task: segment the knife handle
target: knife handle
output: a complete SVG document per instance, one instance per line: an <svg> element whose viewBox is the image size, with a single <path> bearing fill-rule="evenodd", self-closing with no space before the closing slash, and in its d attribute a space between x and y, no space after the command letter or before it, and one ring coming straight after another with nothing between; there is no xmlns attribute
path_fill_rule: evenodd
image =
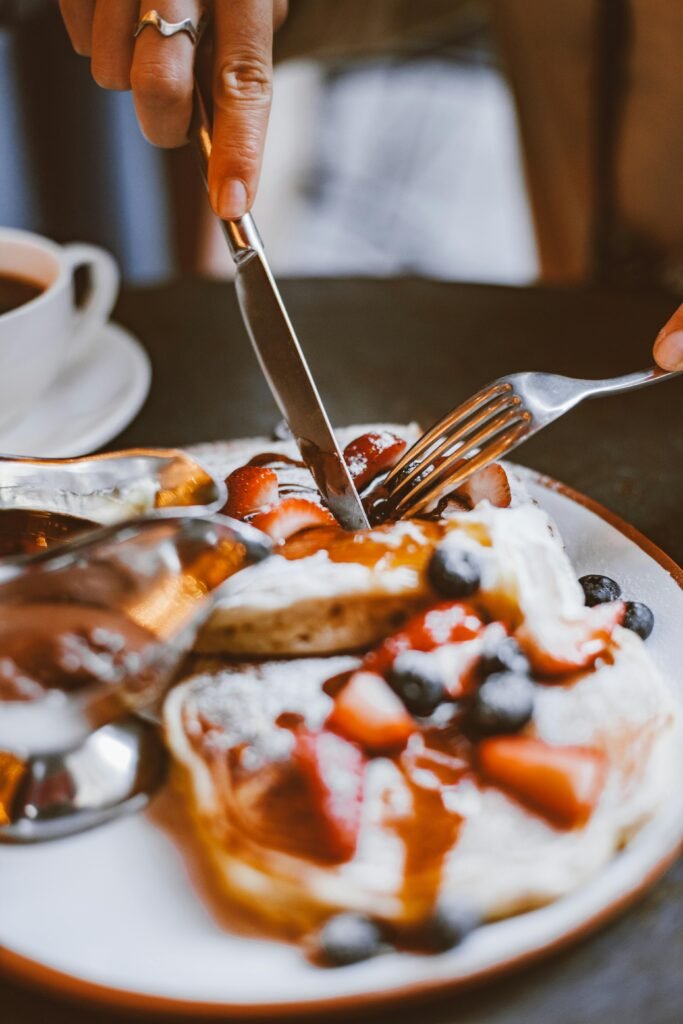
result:
<svg viewBox="0 0 683 1024"><path fill-rule="evenodd" d="M237 265L249 258L255 253L263 252L263 244L251 214L247 213L241 218L234 220L223 220L219 218L232 258ZM198 154L202 176L208 190L208 167L212 148L211 127L206 105L199 86L195 80L193 114L189 134Z"/></svg>

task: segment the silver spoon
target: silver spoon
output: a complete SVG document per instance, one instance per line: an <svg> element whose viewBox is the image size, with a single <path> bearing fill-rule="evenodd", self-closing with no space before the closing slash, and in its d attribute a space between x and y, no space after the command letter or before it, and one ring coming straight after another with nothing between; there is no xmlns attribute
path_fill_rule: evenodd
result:
<svg viewBox="0 0 683 1024"><path fill-rule="evenodd" d="M167 757L157 727L138 718L131 717L108 725L90 735L82 745L69 752L32 757L27 762L25 772L9 808L10 823L0 827L0 841L15 843L33 843L75 834L144 808L165 777Z"/></svg>

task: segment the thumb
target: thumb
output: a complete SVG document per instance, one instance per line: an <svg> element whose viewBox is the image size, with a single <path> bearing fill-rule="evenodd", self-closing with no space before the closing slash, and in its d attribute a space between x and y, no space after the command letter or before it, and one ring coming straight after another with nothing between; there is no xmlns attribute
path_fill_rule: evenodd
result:
<svg viewBox="0 0 683 1024"><path fill-rule="evenodd" d="M655 360L661 368L671 371L683 370L683 303L662 328L656 338L653 351Z"/></svg>

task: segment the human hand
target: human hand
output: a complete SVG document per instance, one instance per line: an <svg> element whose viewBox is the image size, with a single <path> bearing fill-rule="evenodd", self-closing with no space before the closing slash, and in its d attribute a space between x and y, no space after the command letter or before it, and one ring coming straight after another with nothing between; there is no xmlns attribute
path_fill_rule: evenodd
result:
<svg viewBox="0 0 683 1024"><path fill-rule="evenodd" d="M192 113L194 69L194 46L185 32L166 38L153 28L145 29L135 40L132 33L139 18L153 8L166 20L173 23L189 17L196 26L205 6L197 0L111 0L60 0L60 9L74 49L81 55L90 56L93 78L104 88L119 90L132 88L137 115L144 135L150 142L163 147L176 147L185 143ZM209 170L209 192L213 209L225 220L242 216L253 204L259 178L272 93L272 35L287 15L287 0L216 0L208 6L213 43L212 78L214 109L212 152Z"/></svg>
<svg viewBox="0 0 683 1024"><path fill-rule="evenodd" d="M655 340L653 352L656 361L663 369L672 371L683 370L683 305L682 303L660 331Z"/></svg>

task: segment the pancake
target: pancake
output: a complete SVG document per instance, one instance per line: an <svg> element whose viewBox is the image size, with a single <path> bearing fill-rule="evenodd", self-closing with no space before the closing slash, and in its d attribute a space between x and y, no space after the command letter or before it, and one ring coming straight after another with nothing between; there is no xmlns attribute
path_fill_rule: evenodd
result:
<svg viewBox="0 0 683 1024"><path fill-rule="evenodd" d="M277 654L284 659L219 663L179 684L166 699L163 721L176 784L192 815L200 842L224 897L287 935L305 936L332 915L348 911L367 915L399 939L424 925L443 903L471 908L477 919L497 919L565 896L592 877L654 815L673 791L680 755L680 714L673 690L655 668L640 637L619 625L624 607L619 603L588 609L555 528L541 509L520 499L510 508L498 509L485 502L470 512L454 512L438 522L396 524L393 531L426 529L428 558L437 545L471 556L479 567L479 586L466 602L446 601L430 584L425 560L399 595L408 605L414 596L420 606L406 627L376 622L365 634L360 626L337 631L325 657L300 657L303 638L290 626L280 629ZM431 647L414 641L448 681L447 696L430 713L408 715L402 704L389 725L408 729L396 749L382 749L371 729L399 692L391 679L405 636L420 637L428 615L459 605L472 631L443 637ZM473 728L475 711L492 676L482 666L504 636L515 637L516 651L528 658L533 713L516 727ZM305 593L312 603L311 621L323 650L327 627L315 623L314 605L324 584L341 607L354 603L350 572L336 594L336 569L323 547L316 554L286 561L286 584L272 595L272 607L301 609ZM273 580L248 570L222 606L264 625ZM384 686L390 697L362 705L373 686ZM390 560L374 567L378 580L392 571ZM348 707L353 682L362 704ZM358 585L368 609L368 587ZM295 588L294 574L306 565ZM519 677L522 668L503 675Z"/></svg>
<svg viewBox="0 0 683 1024"><path fill-rule="evenodd" d="M226 901L235 902L288 935L304 935L332 913L353 910L396 925L409 924L427 915L438 896L475 906L479 917L494 919L537 907L571 892L590 877L657 812L672 791L678 744L677 711L670 689L655 670L638 637L620 629L613 650L614 659L566 688L537 687L533 734L552 744L586 746L606 752L610 769L598 806L583 829L559 829L499 789L469 775L446 786L424 758L422 791L410 784L399 761L375 757L368 764L357 848L352 859L338 863L321 861L314 826L297 790L287 790L293 734L274 723L285 712L302 715L308 728L319 729L333 702L321 689L322 681L353 664L348 658L306 659L231 667L190 679L169 694L164 713L166 736L174 758L175 781L190 809L203 848ZM242 744L246 767L228 769L227 754ZM292 838L297 823L301 834Z"/></svg>

